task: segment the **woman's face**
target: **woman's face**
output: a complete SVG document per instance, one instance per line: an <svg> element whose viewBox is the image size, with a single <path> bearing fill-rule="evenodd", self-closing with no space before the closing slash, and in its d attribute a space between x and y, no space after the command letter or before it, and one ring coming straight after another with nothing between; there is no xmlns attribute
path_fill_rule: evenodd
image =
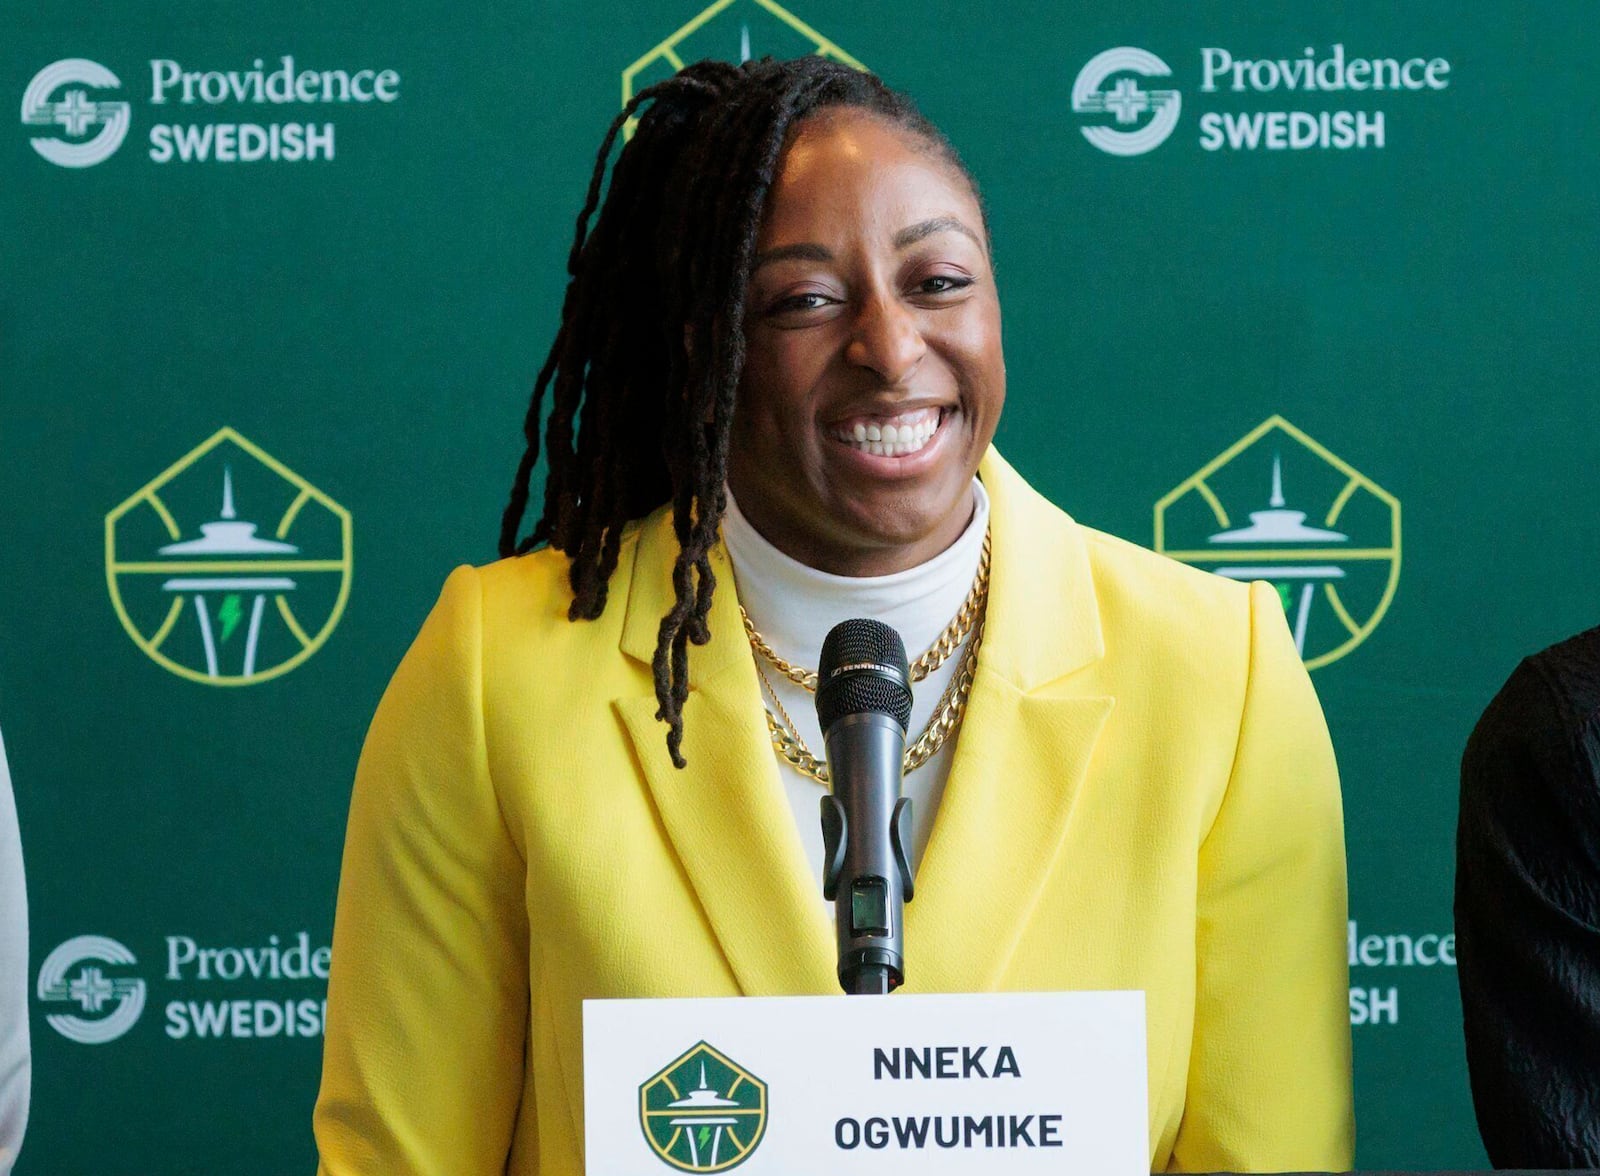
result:
<svg viewBox="0 0 1600 1176"><path fill-rule="evenodd" d="M843 108L812 115L794 132L781 161L758 234L745 318L747 356L732 424L728 479L742 511L769 541L802 563L840 575L880 575L917 565L950 546L971 519L973 474L993 435L1005 395L999 307L980 209L966 179L916 135L865 111Z"/></svg>

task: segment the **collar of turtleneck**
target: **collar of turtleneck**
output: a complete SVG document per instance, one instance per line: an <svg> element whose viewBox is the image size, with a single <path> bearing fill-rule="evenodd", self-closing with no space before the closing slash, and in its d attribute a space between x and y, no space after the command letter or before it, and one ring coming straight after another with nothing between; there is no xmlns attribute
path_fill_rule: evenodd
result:
<svg viewBox="0 0 1600 1176"><path fill-rule="evenodd" d="M782 658L814 670L826 635L837 622L853 618L872 618L900 632L909 657L914 660L937 639L959 609L975 578L988 521L989 501L980 481L973 479L973 516L961 536L945 551L918 566L884 576L849 578L816 570L786 555L759 533L740 510L730 490L722 527L723 539L733 563L739 598L755 627ZM923 700L930 712L936 696Z"/></svg>

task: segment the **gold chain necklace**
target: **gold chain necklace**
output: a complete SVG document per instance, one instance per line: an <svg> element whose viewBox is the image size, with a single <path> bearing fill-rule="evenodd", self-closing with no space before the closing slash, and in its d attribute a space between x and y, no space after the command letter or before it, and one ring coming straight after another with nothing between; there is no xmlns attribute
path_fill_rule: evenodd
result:
<svg viewBox="0 0 1600 1176"><path fill-rule="evenodd" d="M973 584L956 615L936 640L910 667L912 682L921 681L940 666L960 646L982 615L987 596L991 558L990 534L986 531ZM815 693L818 683L817 672L792 664L779 656L755 628L752 620L741 603L739 608L742 621L752 648L782 675L811 693Z"/></svg>
<svg viewBox="0 0 1600 1176"><path fill-rule="evenodd" d="M904 753L902 772L907 775L934 757L959 727L971 694L979 647L983 637L990 562L990 541L986 532L975 583L954 620L929 650L918 660L912 672L913 680L921 680L945 661L963 639L971 638L926 727ZM780 757L804 774L831 788L827 764L808 749L759 660L755 663L759 679L777 711L763 705L770 738ZM741 612L753 649L789 679L814 692L817 675L783 661L759 636L741 605Z"/></svg>

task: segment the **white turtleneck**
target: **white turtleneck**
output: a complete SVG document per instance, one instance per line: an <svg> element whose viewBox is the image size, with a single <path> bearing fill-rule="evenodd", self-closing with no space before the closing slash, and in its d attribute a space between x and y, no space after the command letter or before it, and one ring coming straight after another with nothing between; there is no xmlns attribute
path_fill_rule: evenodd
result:
<svg viewBox="0 0 1600 1176"><path fill-rule="evenodd" d="M881 577L845 577L818 571L789 557L765 539L741 513L730 491L721 533L733 565L739 601L771 648L786 661L815 670L826 633L843 619L871 618L899 631L912 661L930 647L953 619L970 590L978 568L990 507L981 483L973 479L974 515L962 535L945 551L919 566ZM952 737L930 760L904 778L904 794L912 798L913 832L911 851L914 867L920 861L949 772L956 742ZM821 896L823 852L819 812L824 787L774 755ZM813 695L760 662L806 746L821 758L825 752ZM913 688L913 705L908 742L920 735L962 659L959 649Z"/></svg>

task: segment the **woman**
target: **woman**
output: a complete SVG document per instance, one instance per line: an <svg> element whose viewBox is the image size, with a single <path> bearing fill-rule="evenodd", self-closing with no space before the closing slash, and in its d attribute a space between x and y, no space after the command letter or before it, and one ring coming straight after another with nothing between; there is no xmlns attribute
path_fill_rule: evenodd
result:
<svg viewBox="0 0 1600 1176"><path fill-rule="evenodd" d="M906 915L908 991L1142 988L1147 993L1153 1169L1346 1168L1352 1135L1344 959L1345 879L1339 794L1326 728L1273 593L1205 576L1079 526L1035 494L989 447L1006 391L999 314L984 213L974 183L944 138L872 76L809 58L736 67L703 62L639 96L607 135L578 227L562 324L526 418L527 445L503 528L501 562L455 573L381 703L358 770L340 890L318 1134L325 1172L575 1173L582 1171L581 1001L586 998L836 993L831 928L818 885L818 738L803 682L827 624L857 614L896 624L923 665L912 732L929 730L906 786L919 800L917 894ZM543 513L518 543L547 385L552 391ZM639 122L599 200L612 140L635 113Z"/></svg>

